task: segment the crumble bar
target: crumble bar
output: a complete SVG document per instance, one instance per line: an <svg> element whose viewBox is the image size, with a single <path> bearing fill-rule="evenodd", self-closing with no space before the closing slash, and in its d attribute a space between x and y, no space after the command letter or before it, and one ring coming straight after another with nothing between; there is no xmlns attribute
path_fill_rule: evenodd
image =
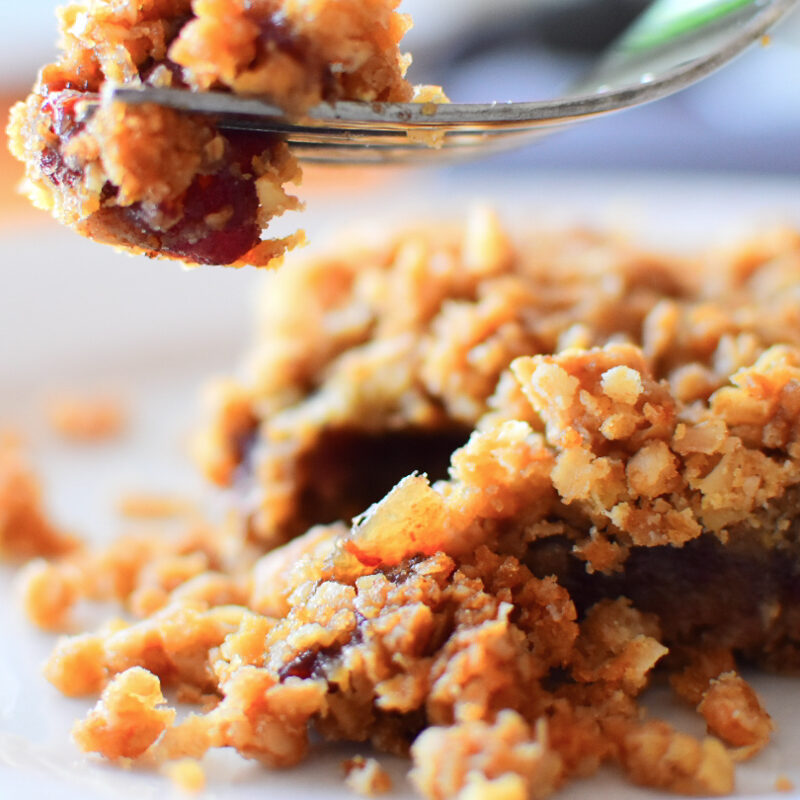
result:
<svg viewBox="0 0 800 800"><path fill-rule="evenodd" d="M735 764L764 748L773 732L771 718L737 668L742 661L790 671L800 664L797 504L800 493L800 235L780 230L733 249L680 258L646 254L626 242L586 232L538 233L516 244L490 212L481 211L465 225L411 230L384 241L297 262L266 278L260 338L243 379L225 382L217 392L217 412L198 449L217 481L239 486L247 524L220 531L201 526L174 539L156 536L40 562L28 588L28 607L39 622L68 623L38 611L38 589L67 581L75 598L117 599L141 618L60 640L46 668L47 678L66 695L101 695L97 705L73 730L79 747L122 763L158 766L226 746L272 767L292 766L307 757L311 729L327 739L370 743L379 751L412 756L411 781L427 799L539 798L613 763L637 784L686 794L721 795L734 791ZM699 739L646 715L639 696L660 675L704 720L709 734ZM178 721L162 694L171 688L198 711Z"/></svg>
<svg viewBox="0 0 800 800"><path fill-rule="evenodd" d="M400 0L131 0L83 0L60 10L61 50L59 61L43 68L30 97L12 110L9 132L11 150L26 166L25 190L34 204L89 238L150 256L165 256L193 264L264 265L303 239L300 233L275 241L260 237L272 218L300 205L283 187L300 181L300 167L281 138L217 129L210 120L155 106L128 107L120 103L98 109L90 118L84 114L83 101L95 101L105 83L160 86L264 95L294 115L323 100L410 101L414 91L403 77L410 60L397 46L411 22L394 11Z"/></svg>

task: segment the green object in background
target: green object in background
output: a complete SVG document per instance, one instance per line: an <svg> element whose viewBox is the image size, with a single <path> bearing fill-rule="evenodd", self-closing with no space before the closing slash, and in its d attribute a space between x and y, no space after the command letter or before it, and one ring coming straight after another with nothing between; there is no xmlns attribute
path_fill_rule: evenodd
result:
<svg viewBox="0 0 800 800"><path fill-rule="evenodd" d="M638 51L650 49L663 45L678 37L691 33L717 21L747 6L754 4L758 0L656 0L639 18L626 33L619 44L620 48L630 51Z"/></svg>

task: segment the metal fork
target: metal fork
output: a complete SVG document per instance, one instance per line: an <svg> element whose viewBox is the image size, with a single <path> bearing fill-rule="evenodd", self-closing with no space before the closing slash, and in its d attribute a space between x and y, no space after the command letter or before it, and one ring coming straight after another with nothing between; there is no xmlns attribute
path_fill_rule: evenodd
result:
<svg viewBox="0 0 800 800"><path fill-rule="evenodd" d="M196 92L180 89L106 85L100 103L120 101L130 104L153 103L214 118L218 127L284 135L303 161L347 164L440 161L472 157L511 148L595 117L663 98L711 74L756 41L763 40L771 26L800 0L656 0L618 41L611 46L587 76L562 97L546 101L478 104L383 103L341 102L316 106L303 119L289 119L281 110L263 99L220 92Z"/></svg>

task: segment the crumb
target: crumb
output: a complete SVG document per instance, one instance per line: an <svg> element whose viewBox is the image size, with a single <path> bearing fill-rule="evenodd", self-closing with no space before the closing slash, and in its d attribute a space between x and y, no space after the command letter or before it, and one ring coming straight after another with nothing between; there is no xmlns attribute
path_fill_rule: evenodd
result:
<svg viewBox="0 0 800 800"><path fill-rule="evenodd" d="M118 498L116 505L117 512L124 517L138 519L168 519L186 516L193 508L193 504L184 498L174 496L143 492L128 492Z"/></svg>
<svg viewBox="0 0 800 800"><path fill-rule="evenodd" d="M750 758L768 744L774 725L753 689L739 676L733 672L726 672L711 681L698 707L699 711L707 722L709 733L717 736L731 746L739 749L739 758Z"/></svg>
<svg viewBox="0 0 800 800"><path fill-rule="evenodd" d="M69 548L61 557L35 561L19 576L26 611L33 624L48 630L67 631L72 625L72 609L82 600L120 603L136 616L143 617L151 615L169 604L172 599L208 605L242 603L247 595L246 565L251 564L254 557L246 541L235 527L213 525L192 519L180 522L177 530L156 530L120 536L105 547L91 548Z"/></svg>
<svg viewBox="0 0 800 800"><path fill-rule="evenodd" d="M51 522L44 507L41 487L38 478L18 447L12 442L0 445L0 558L15 561L23 561L39 556L51 557L75 551L81 546L77 539L63 532Z"/></svg>
<svg viewBox="0 0 800 800"><path fill-rule="evenodd" d="M342 765L346 775L345 782L348 787L358 794L368 797L376 796L391 791L392 787L392 782L390 777L375 758L365 758L361 756L355 756L354 758L344 761Z"/></svg>
<svg viewBox="0 0 800 800"><path fill-rule="evenodd" d="M624 737L622 743L622 763L633 781L640 784L682 794L721 796L730 794L734 787L733 762L720 740L709 737L699 741L687 735L674 730L663 722L651 721L632 728Z"/></svg>
<svg viewBox="0 0 800 800"><path fill-rule="evenodd" d="M22 588L23 606L29 621L41 629L56 632L69 630L71 626L71 611L80 596L75 574L69 570L56 568L49 562L38 557L29 562L20 573L20 584Z"/></svg>
<svg viewBox="0 0 800 800"><path fill-rule="evenodd" d="M430 727L413 743L412 754L416 765L410 775L412 783L428 798L435 800L457 797L461 800L477 800L484 797L500 800L521 800L546 797L552 793L562 778L563 764L558 755L549 750L546 744L546 725L539 725L541 741L519 715L509 710L500 713L494 725L481 721L465 722L444 728Z"/></svg>
<svg viewBox="0 0 800 800"><path fill-rule="evenodd" d="M720 647L718 648L688 648L682 653L681 661L686 664L682 670L673 672L670 676L670 684L678 696L693 706L698 706L701 702L713 679L717 678L726 673L735 673L735 658L729 648Z"/></svg>
<svg viewBox="0 0 800 800"><path fill-rule="evenodd" d="M64 394L50 399L47 405L47 417L52 430L65 439L78 442L106 441L119 437L126 427L127 421L126 410L120 401L110 397L68 395Z"/></svg>
<svg viewBox="0 0 800 800"><path fill-rule="evenodd" d="M779 775L776 779L774 785L775 791L787 793L795 790L795 783L785 775Z"/></svg>
<svg viewBox="0 0 800 800"><path fill-rule="evenodd" d="M97 705L84 721L77 722L72 731L73 738L81 749L88 752L99 752L111 761L135 758L143 754L159 737L174 719L176 713L172 710L159 708L165 701L161 693L158 678L146 670L139 667L132 667L114 678L105 689Z"/></svg>
<svg viewBox="0 0 800 800"><path fill-rule="evenodd" d="M164 766L164 772L178 789L188 794L198 794L204 790L206 783L206 777L202 766L197 760L186 758L169 763Z"/></svg>
<svg viewBox="0 0 800 800"><path fill-rule="evenodd" d="M45 667L44 673L46 678L60 691L67 696L72 697L86 696L99 693L106 685L109 673L105 664L106 650L103 635L81 634L58 642Z"/></svg>

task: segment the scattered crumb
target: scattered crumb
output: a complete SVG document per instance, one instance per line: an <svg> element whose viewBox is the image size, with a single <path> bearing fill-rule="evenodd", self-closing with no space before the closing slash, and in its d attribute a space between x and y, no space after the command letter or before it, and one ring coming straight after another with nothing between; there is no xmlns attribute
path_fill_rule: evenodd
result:
<svg viewBox="0 0 800 800"><path fill-rule="evenodd" d="M622 762L630 777L636 783L685 795L720 796L730 794L734 788L734 774L733 763L723 744L717 739L710 737L698 740L675 730L664 722L654 720L635 727L623 738Z"/></svg>
<svg viewBox="0 0 800 800"><path fill-rule="evenodd" d="M348 787L358 794L369 797L391 792L392 784L391 778L376 759L356 756L344 762L342 766L346 775L345 782Z"/></svg>
<svg viewBox="0 0 800 800"><path fill-rule="evenodd" d="M168 531L159 529L121 536L104 547L74 550L57 559L33 561L20 577L26 612L33 623L47 630L66 631L71 627L71 610L80 601L120 603L136 617L147 617L165 607L173 600L210 606L244 603L247 597L247 565L252 563L254 555L241 533L229 526L214 526L201 522L180 522L180 529Z"/></svg>
<svg viewBox="0 0 800 800"><path fill-rule="evenodd" d="M786 792L786 793L794 791L795 785L793 781L785 775L779 775L776 779L774 785L775 790L779 792Z"/></svg>
<svg viewBox="0 0 800 800"><path fill-rule="evenodd" d="M79 592L75 579L75 574L65 569L59 569L43 558L37 558L30 561L22 570L19 577L19 583L22 588L23 607L29 620L40 629L55 632L63 632L71 629L71 612L79 597Z"/></svg>
<svg viewBox="0 0 800 800"><path fill-rule="evenodd" d="M750 758L766 746L774 726L769 715L763 707L757 695L750 685L734 672L726 672L711 681L697 709L707 721L709 733L717 736L737 750L738 761Z"/></svg>
<svg viewBox="0 0 800 800"><path fill-rule="evenodd" d="M0 559L22 561L39 556L58 556L75 550L80 546L77 539L64 533L51 522L44 508L41 486L35 472L13 440L6 440L0 444Z"/></svg>
<svg viewBox="0 0 800 800"><path fill-rule="evenodd" d="M177 788L188 794L199 794L206 786L206 775L202 766L196 759L184 758L164 765L162 769Z"/></svg>
<svg viewBox="0 0 800 800"><path fill-rule="evenodd" d="M53 431L65 439L77 442L90 442L110 440L120 436L126 426L127 418L126 410L120 400L106 396L95 396L71 394L63 394L53 397L48 401L46 409L48 421Z"/></svg>
<svg viewBox="0 0 800 800"><path fill-rule="evenodd" d="M185 498L176 496L143 492L128 492L121 496L116 503L116 507L118 514L124 517L135 519L152 519L156 520L169 519L185 516L194 509L194 504Z"/></svg>
<svg viewBox="0 0 800 800"><path fill-rule="evenodd" d="M85 751L98 752L110 760L132 759L142 755L175 719L175 710L160 707L166 702L161 692L159 680L155 675L140 667L133 667L116 676L105 688L95 708L85 719L75 724L72 733L75 742Z"/></svg>

